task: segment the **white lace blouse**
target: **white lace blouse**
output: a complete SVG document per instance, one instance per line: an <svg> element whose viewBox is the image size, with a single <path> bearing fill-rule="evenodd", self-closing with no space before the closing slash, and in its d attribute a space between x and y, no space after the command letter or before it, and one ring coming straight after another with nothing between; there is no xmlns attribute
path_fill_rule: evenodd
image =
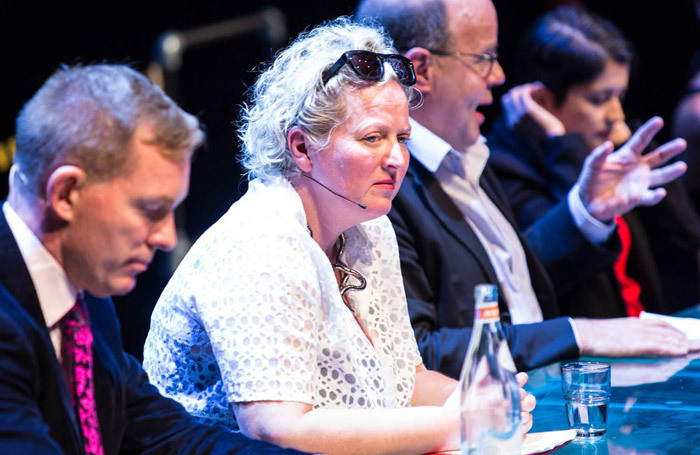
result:
<svg viewBox="0 0 700 455"><path fill-rule="evenodd" d="M286 179L278 178L268 182L253 180L247 193L197 241L178 268L157 303L144 349L144 365L152 382L165 394L182 403L188 411L203 420L238 427L228 403L266 400L297 401L318 407L338 408L406 407L410 405L414 387L415 369L421 360L408 316L394 231L386 216L363 223L345 232L347 242L341 262L363 273L367 280L367 289L345 294L372 341L370 342L341 298L335 276L329 260L310 235L300 198Z"/></svg>

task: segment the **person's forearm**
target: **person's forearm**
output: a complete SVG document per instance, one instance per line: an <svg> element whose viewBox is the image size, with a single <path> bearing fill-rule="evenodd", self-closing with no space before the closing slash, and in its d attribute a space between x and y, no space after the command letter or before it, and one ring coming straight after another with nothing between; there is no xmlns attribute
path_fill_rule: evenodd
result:
<svg viewBox="0 0 700 455"><path fill-rule="evenodd" d="M300 416L292 412L287 414L282 406L277 409L269 407L255 419L261 425L245 424L245 416L239 413L238 420L242 430L249 437L266 441L285 447L313 453L336 454L396 454L407 455L457 449L459 444L459 418L457 409L427 406L421 407L386 409L318 409L307 412Z"/></svg>
<svg viewBox="0 0 700 455"><path fill-rule="evenodd" d="M329 454L398 454L402 455L417 454L458 449L458 412L451 416L443 408L430 406L393 409L359 410L355 409L322 409L310 412L304 415L295 426L296 431L292 432L294 443L289 446L299 450Z"/></svg>

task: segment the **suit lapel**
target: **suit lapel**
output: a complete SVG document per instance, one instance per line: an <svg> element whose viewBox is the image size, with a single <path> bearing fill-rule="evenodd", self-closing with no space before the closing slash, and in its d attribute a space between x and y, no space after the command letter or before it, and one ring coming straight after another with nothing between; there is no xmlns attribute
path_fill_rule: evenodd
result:
<svg viewBox="0 0 700 455"><path fill-rule="evenodd" d="M520 238L520 230L516 228L517 224L514 214L511 207L507 201L507 198L491 167L487 164L480 179L480 185L489 198L512 226Z"/></svg>
<svg viewBox="0 0 700 455"><path fill-rule="evenodd" d="M529 245L524 235L517 226L515 216L502 188L490 166L487 165L480 181L481 186L489 197L511 225L514 229L524 251L531 283L544 317L546 319L559 316L559 311L554 288L544 265L540 262L539 258Z"/></svg>
<svg viewBox="0 0 700 455"><path fill-rule="evenodd" d="M14 237L10 229L0 203L0 264L0 282L25 311L31 316L39 329L44 351L49 353L48 358L43 367L49 370L41 380L51 382L47 389L59 391L62 410L54 409L50 410L59 414L55 416L57 422L69 422L69 426L73 431L72 439L76 447L80 447L80 436L68 389L64 379L62 370L55 355L55 351L49 335L33 282Z"/></svg>
<svg viewBox="0 0 700 455"><path fill-rule="evenodd" d="M497 277L486 251L472 228L466 221L463 214L446 193L441 188L436 178L416 160L412 160L410 167L413 172L413 182L416 192L428 208L445 228L479 263L484 273L492 283L498 283Z"/></svg>

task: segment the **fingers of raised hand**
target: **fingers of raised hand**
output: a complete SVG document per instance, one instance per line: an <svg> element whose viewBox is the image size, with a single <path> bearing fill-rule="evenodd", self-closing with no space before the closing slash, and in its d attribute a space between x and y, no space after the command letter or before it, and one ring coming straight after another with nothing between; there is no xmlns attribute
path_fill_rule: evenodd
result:
<svg viewBox="0 0 700 455"><path fill-rule="evenodd" d="M681 138L677 138L664 144L653 151L645 155L644 159L651 169L665 163L685 150L687 145L686 141Z"/></svg>
<svg viewBox="0 0 700 455"><path fill-rule="evenodd" d="M661 201L666 195L665 189L661 188L655 189L648 189L642 192L638 200L638 205L651 206L655 205Z"/></svg>
<svg viewBox="0 0 700 455"><path fill-rule="evenodd" d="M663 121L660 117L656 116L650 119L641 126L632 136L625 146L630 147L635 153L640 154L642 153L656 133L663 127Z"/></svg>
<svg viewBox="0 0 700 455"><path fill-rule="evenodd" d="M650 172L649 179L649 186L654 187L664 185L674 180L684 174L687 169L686 163L679 161L663 167L662 168L654 169Z"/></svg>
<svg viewBox="0 0 700 455"><path fill-rule="evenodd" d="M589 169L594 170L599 168L603 166L607 157L612 153L614 148L613 145L610 141L607 141L595 148L593 150L588 156L585 161L584 166L584 170Z"/></svg>

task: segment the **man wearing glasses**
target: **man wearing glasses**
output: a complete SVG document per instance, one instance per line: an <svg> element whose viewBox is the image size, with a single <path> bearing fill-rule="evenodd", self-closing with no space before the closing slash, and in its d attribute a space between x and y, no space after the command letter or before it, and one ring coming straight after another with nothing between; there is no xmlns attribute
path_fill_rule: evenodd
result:
<svg viewBox="0 0 700 455"><path fill-rule="evenodd" d="M683 174L684 165L672 165L652 170L684 149L683 142L671 142L654 155L651 163L642 161L641 150L661 127L659 118L646 123L621 151L611 155L612 147L605 145L593 152L570 195L524 234L518 230L503 192L488 164L489 150L479 130L484 118L477 108L493 103L491 89L505 82L505 75L497 60L498 30L496 11L490 0L365 0L358 5L357 18L378 20L395 40L395 47L413 62L417 77L416 87L423 93L423 104L412 111L411 165L390 214L397 233L410 314L425 365L454 377L458 376L468 342L473 318L473 290L476 283L497 283L502 313L507 312L513 325L506 325L513 356L520 369L527 369L581 354L618 356L637 355L680 355L700 346L692 346L684 335L667 325L627 318L602 321L559 318L555 290L561 292L600 267L613 263L620 245L610 219L640 204L653 205L665 195L664 189L649 189L649 184L661 185ZM627 177L637 171L647 183ZM613 165L625 161L627 167Z"/></svg>

